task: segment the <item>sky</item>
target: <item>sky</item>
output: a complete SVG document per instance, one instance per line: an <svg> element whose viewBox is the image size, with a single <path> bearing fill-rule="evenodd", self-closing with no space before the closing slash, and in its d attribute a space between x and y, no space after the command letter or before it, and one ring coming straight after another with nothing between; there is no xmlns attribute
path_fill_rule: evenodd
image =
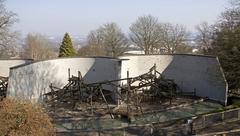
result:
<svg viewBox="0 0 240 136"><path fill-rule="evenodd" d="M50 36L62 36L65 32L69 32L71 35L78 36L85 36L92 30L97 29L100 25L111 22L116 22L125 33L129 33L129 26L136 21L137 17L150 14L158 18L159 22L167 22L185 25L188 31L195 31L195 26L204 21L205 21L211 24L215 22L220 14L228 5L228 0L7 0L5 4L8 10L10 10L18 14L19 22L14 25L13 29L22 33L23 35L29 33L39 33Z"/></svg>

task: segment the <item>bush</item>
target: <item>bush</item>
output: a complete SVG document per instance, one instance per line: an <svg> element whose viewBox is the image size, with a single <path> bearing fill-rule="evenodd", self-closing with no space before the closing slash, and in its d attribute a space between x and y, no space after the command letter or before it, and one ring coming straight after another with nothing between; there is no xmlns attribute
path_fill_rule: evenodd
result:
<svg viewBox="0 0 240 136"><path fill-rule="evenodd" d="M0 136L6 136L4 135L13 136L27 136L25 135L32 136L51 136L55 135L54 128L48 116L39 105L33 105L31 102L21 101L10 99L5 99L2 101L0 101Z"/></svg>

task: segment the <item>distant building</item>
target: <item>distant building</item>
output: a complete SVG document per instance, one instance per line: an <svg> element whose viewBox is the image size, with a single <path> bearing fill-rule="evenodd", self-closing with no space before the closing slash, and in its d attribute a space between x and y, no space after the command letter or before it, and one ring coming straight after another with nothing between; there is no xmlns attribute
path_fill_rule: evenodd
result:
<svg viewBox="0 0 240 136"><path fill-rule="evenodd" d="M125 54L144 54L146 53L142 50L130 50L132 51L127 51L123 53Z"/></svg>

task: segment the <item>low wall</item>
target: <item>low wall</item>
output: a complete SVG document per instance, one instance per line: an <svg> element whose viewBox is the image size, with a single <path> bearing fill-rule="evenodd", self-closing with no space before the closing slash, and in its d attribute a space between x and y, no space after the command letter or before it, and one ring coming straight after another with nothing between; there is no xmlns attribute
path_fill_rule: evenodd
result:
<svg viewBox="0 0 240 136"><path fill-rule="evenodd" d="M30 63L34 60L28 59L5 59L7 60L3 59L5 60L0 60L0 76L4 77L8 77L9 75L10 68L16 66L24 64L26 64Z"/></svg>
<svg viewBox="0 0 240 136"><path fill-rule="evenodd" d="M130 77L138 76L139 75L148 72L150 68L156 64L158 71L165 77L169 79L173 79L180 89L179 91L188 92L192 92L196 89L196 95L202 97L207 97L213 100L218 101L226 105L227 99L227 84L224 76L221 70L221 67L216 57L209 56L189 55L185 55L178 54L174 55L141 55L123 56L119 59L127 59L122 62L121 78L126 78L128 69Z"/></svg>
<svg viewBox="0 0 240 136"><path fill-rule="evenodd" d="M50 60L35 62L31 64L11 68L10 71L8 91L8 96L13 97L19 97L25 99L30 99L34 101L41 101L43 94L49 92L50 90L49 86L51 83L55 86L60 88L64 86L68 81L68 69L70 69L72 75L78 76L78 71L80 71L86 83L93 83L108 80L115 80L119 78L120 67L119 65L121 64L118 59L104 58L65 58L59 59ZM105 89L111 90L115 89L110 86L105 86Z"/></svg>

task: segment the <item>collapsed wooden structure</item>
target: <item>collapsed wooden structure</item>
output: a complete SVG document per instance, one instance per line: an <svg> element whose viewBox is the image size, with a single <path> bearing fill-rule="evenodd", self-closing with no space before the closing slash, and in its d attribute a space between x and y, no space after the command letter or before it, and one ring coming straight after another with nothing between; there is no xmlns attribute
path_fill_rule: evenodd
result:
<svg viewBox="0 0 240 136"><path fill-rule="evenodd" d="M5 98L7 93L8 79L9 78L0 76L0 100L3 98Z"/></svg>
<svg viewBox="0 0 240 136"><path fill-rule="evenodd" d="M92 114L93 112L93 102L103 103L107 106L107 111L113 119L113 114L117 114L126 115L143 113L142 108L142 103L151 102L158 102L168 99L170 104L176 93L177 86L174 81L169 79L165 79L156 69L156 64L148 72L139 76L135 77L129 77L129 70L127 73L127 78L108 81L99 82L95 83L85 83L80 71L78 72L78 76L70 76L70 68L68 72L69 76L68 83L62 88L54 87L52 84L50 85L51 91L45 94L46 101L53 106L58 105L61 103L71 103L73 109L77 103L81 103L88 104L91 109ZM119 104L126 107L124 111L115 110ZM111 91L104 89L104 86L110 86L116 90ZM113 105L114 101L116 106L111 106L110 103ZM126 84L122 84L125 80Z"/></svg>

